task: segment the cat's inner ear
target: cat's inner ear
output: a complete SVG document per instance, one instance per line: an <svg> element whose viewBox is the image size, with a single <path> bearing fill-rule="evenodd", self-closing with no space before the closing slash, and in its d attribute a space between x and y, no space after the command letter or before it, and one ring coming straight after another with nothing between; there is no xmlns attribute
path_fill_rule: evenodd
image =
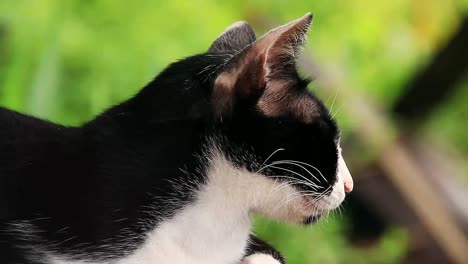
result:
<svg viewBox="0 0 468 264"><path fill-rule="evenodd" d="M306 35L312 22L312 15L310 12L304 16L289 23L276 28L270 31L234 57L228 62L224 71L219 74L214 83L212 99L217 115L232 111L235 104L240 101L244 101L251 102L257 100L267 90L273 90L284 91L293 86L298 81L298 77L296 69L296 58L299 52L306 40Z"/></svg>
<svg viewBox="0 0 468 264"><path fill-rule="evenodd" d="M296 59L306 41L308 32L312 21L312 14L310 12L304 16L287 24L274 29L264 35L255 45L255 51L262 55L265 57L263 67L265 70L265 79L275 78L273 79L288 77L291 72L296 70Z"/></svg>
<svg viewBox="0 0 468 264"><path fill-rule="evenodd" d="M212 44L208 50L208 53L230 53L234 54L240 51L255 41L256 37L254 32L250 25L246 22L242 21L239 21L234 23L225 30Z"/></svg>

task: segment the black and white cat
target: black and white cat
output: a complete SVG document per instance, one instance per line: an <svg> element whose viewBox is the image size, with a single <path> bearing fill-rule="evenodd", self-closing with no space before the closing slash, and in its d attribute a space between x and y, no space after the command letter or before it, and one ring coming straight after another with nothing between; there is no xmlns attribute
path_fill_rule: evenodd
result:
<svg viewBox="0 0 468 264"><path fill-rule="evenodd" d="M250 234L251 214L259 214L273 219L302 224L314 223L323 214L338 207L354 184L341 155L339 129L326 108L307 88L308 82L300 78L295 67L295 58L305 40L312 18L310 13L301 18L272 30L257 40L251 27L246 22L236 22L217 38L206 53L187 58L171 65L132 98L106 111L80 127L66 127L0 108L0 264L31 263L75 264L82 263L148 264L153 263L230 264L239 263L262 264L285 263L280 253Z"/></svg>

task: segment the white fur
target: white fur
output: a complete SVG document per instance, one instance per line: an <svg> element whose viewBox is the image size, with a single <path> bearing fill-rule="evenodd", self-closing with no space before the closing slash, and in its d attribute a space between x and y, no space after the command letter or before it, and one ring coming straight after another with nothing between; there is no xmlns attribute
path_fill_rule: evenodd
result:
<svg viewBox="0 0 468 264"><path fill-rule="evenodd" d="M353 183L351 175L342 156L342 151L340 146L338 146L338 153L337 180L333 187L332 191L328 197L323 197L325 198L318 202L319 206L326 211L332 210L336 208L344 201L345 197L345 183L351 186L351 191Z"/></svg>
<svg viewBox="0 0 468 264"><path fill-rule="evenodd" d="M272 257L272 256L265 254L259 253L255 253L257 254L253 254L245 258L241 264L282 264L277 260Z"/></svg>
<svg viewBox="0 0 468 264"><path fill-rule="evenodd" d="M278 182L258 173L252 173L235 167L217 152L212 156L210 169L208 171L208 182L198 194L195 202L182 210L172 218L164 221L151 232L147 236L145 244L132 254L119 260L107 262L109 264L139 264L162 263L191 264L237 264L241 262L243 257L251 227L250 213L258 213L275 219L298 223L303 221L305 217L318 213L322 213L335 208L344 200L343 178L338 168L338 179L330 195L312 203L308 201L294 188L288 184ZM279 263L259 254L255 254L246 262L254 264ZM67 261L57 256L50 256L49 261L54 264L89 264L91 262Z"/></svg>

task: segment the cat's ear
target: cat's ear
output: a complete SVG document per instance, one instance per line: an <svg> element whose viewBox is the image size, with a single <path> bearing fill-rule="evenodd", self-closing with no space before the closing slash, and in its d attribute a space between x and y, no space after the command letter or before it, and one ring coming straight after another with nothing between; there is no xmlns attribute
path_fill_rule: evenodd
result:
<svg viewBox="0 0 468 264"><path fill-rule="evenodd" d="M217 114L221 114L232 111L236 102L243 101L252 102L259 98L266 89L279 90L283 90L291 86L297 81L296 62L296 58L299 52L306 40L306 35L310 27L312 19L312 14L308 13L302 17L289 23L276 28L267 33L229 61L224 71L219 74L214 83L212 96L212 100Z"/></svg>
<svg viewBox="0 0 468 264"><path fill-rule="evenodd" d="M212 44L208 50L208 53L236 53L252 43L257 39L254 32L250 25L246 22L242 21L239 21L234 23L225 30Z"/></svg>

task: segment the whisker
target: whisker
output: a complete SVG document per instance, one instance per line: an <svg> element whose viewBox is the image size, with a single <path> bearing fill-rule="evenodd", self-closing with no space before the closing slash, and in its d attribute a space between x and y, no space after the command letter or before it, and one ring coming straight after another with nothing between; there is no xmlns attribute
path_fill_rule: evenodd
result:
<svg viewBox="0 0 468 264"><path fill-rule="evenodd" d="M335 119L335 118L338 114L342 108L342 105L341 105L336 112L332 115L331 119Z"/></svg>
<svg viewBox="0 0 468 264"><path fill-rule="evenodd" d="M319 186L317 185L309 179L298 173L288 169L277 166L272 165L274 164L271 164L267 165L263 168L268 168L268 167L284 170L299 176L300 177L304 179L311 184L317 188L319 188Z"/></svg>
<svg viewBox="0 0 468 264"><path fill-rule="evenodd" d="M273 208L272 212L273 214L280 208L293 200L298 198L303 196L301 195L303 194L293 193L284 198ZM294 197L291 199L287 199L292 196Z"/></svg>
<svg viewBox="0 0 468 264"><path fill-rule="evenodd" d="M301 168L311 175L313 178L319 182L320 182L320 180L308 170L304 167L300 165L293 162L294 161L284 160L280 160L282 161L278 161L271 163L274 164L288 164L297 166Z"/></svg>
<svg viewBox="0 0 468 264"><path fill-rule="evenodd" d="M270 164L270 166L269 167L277 169L280 169L294 174L300 177L311 184L311 185L317 187L315 188L319 188L321 187L317 185L317 184L313 182L309 179L301 174L296 172L292 170L291 170L281 167Z"/></svg>
<svg viewBox="0 0 468 264"><path fill-rule="evenodd" d="M292 183L290 181L286 181L282 183L277 186L273 187L269 194L269 198L273 193L277 192L282 189L286 187ZM280 179L275 179L275 182L279 180Z"/></svg>
<svg viewBox="0 0 468 264"><path fill-rule="evenodd" d="M296 194L296 195L286 200L282 203L278 205L279 208L283 206L288 204L294 200L298 198L301 198L302 196L302 194Z"/></svg>
<svg viewBox="0 0 468 264"><path fill-rule="evenodd" d="M332 113L333 107L337 97L341 90L342 89L338 89L335 94L334 98L330 107L330 108L329 112Z"/></svg>
<svg viewBox="0 0 468 264"><path fill-rule="evenodd" d="M286 150L283 148L278 148L278 149L272 152L273 153L269 155L261 165L260 167L261 167L257 172L257 173L263 169L263 167L266 163L273 155L282 150Z"/></svg>
<svg viewBox="0 0 468 264"><path fill-rule="evenodd" d="M300 179L296 179L292 177L288 176L278 175L280 176L273 176L276 178L282 178L291 180L291 182L288 182L292 185L297 184L302 184L307 186L315 190L317 190L318 189L314 186L310 184L310 183Z"/></svg>
<svg viewBox="0 0 468 264"><path fill-rule="evenodd" d="M308 166L316 170L327 183L328 183L328 181L324 176L320 170L314 166L308 163L294 160L284 160L282 161L292 162Z"/></svg>
<svg viewBox="0 0 468 264"><path fill-rule="evenodd" d="M280 204L279 206L281 206L288 203L293 200L303 196L312 196L314 201L315 201L319 200L317 199L308 191L297 191L297 192L290 194L284 198L286 199L291 196L294 196L294 197ZM297 195L295 196L293 195ZM315 209L315 206L314 207Z"/></svg>

